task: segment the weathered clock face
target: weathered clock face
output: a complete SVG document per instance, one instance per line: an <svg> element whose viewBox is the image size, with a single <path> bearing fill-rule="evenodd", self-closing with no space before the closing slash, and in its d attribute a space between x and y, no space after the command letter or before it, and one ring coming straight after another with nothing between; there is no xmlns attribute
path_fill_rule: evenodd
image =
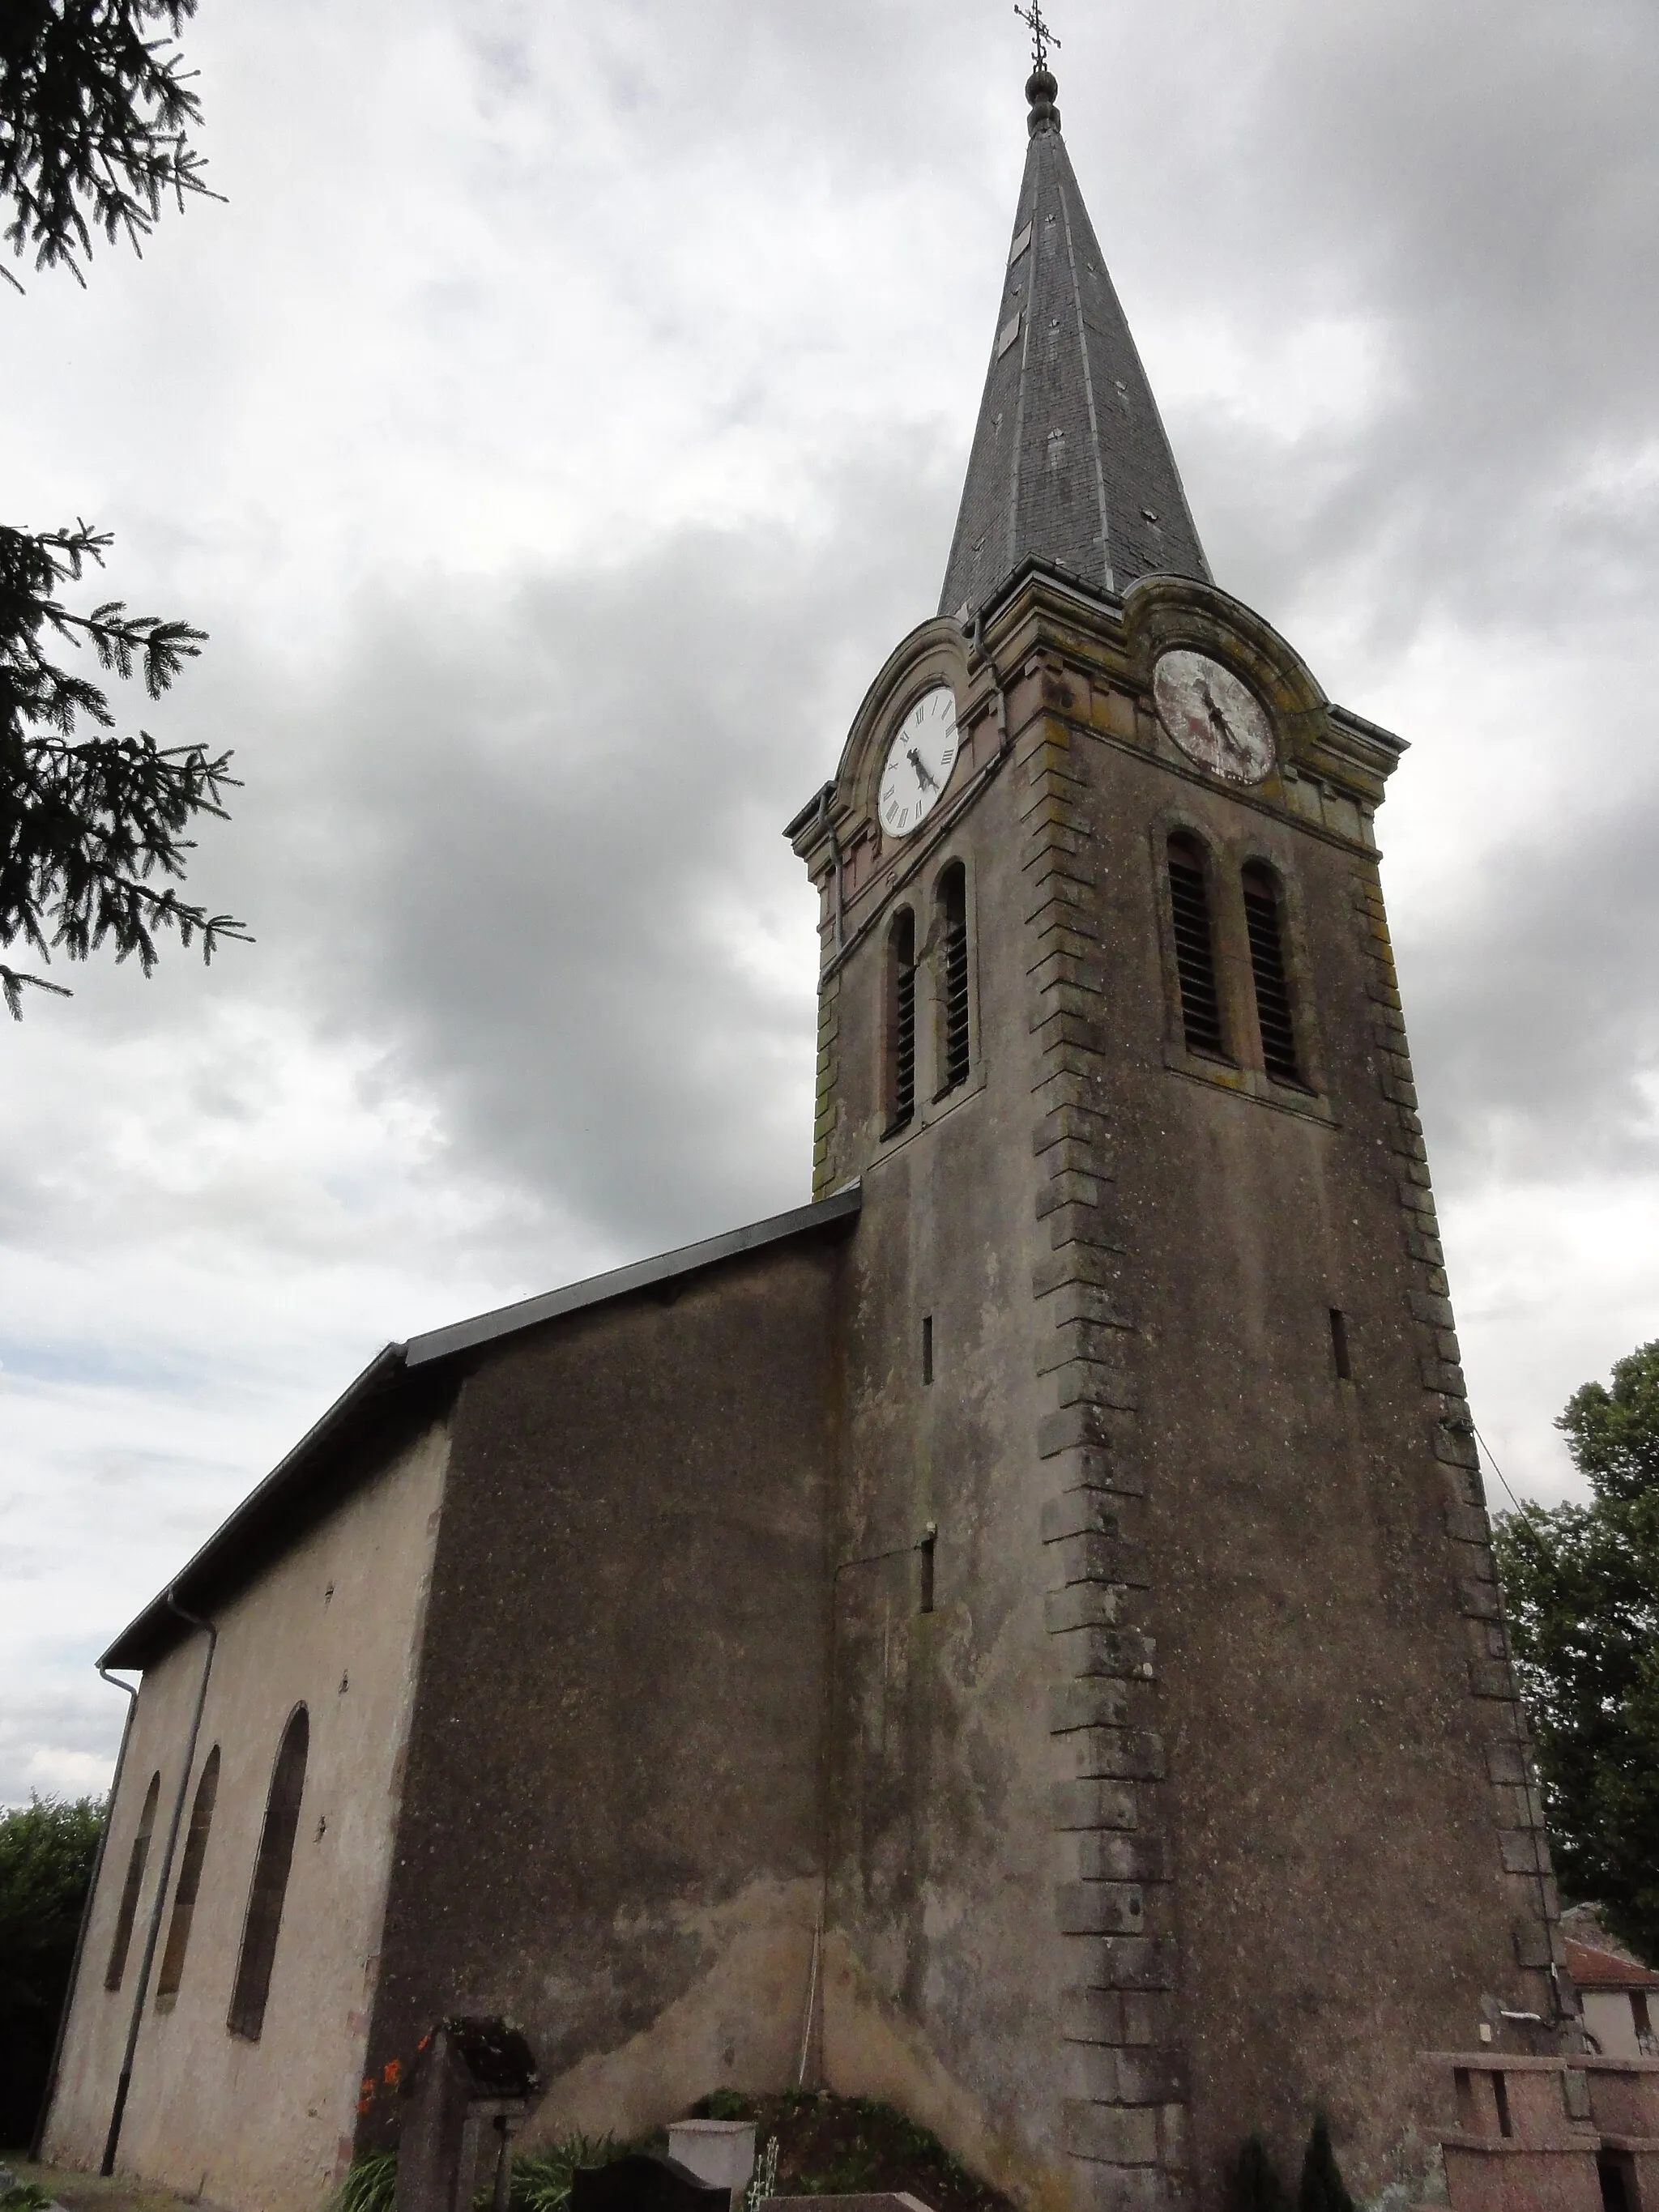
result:
<svg viewBox="0 0 1659 2212"><path fill-rule="evenodd" d="M1154 698L1159 718L1171 738L1192 761L1226 781L1255 785L1268 774L1276 760L1272 726L1264 708L1249 687L1226 666L1204 653L1177 647L1164 653L1157 663L1153 678Z"/></svg>
<svg viewBox="0 0 1659 2212"><path fill-rule="evenodd" d="M890 836L903 836L914 832L930 814L941 798L957 760L959 744L954 696L949 685L940 684L929 690L907 711L889 747L878 791L878 816L883 829Z"/></svg>

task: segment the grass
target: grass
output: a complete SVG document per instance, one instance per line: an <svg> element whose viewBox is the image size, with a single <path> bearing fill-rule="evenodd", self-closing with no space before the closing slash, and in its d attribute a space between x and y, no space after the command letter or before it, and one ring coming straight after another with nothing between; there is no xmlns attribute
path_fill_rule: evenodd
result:
<svg viewBox="0 0 1659 2212"><path fill-rule="evenodd" d="M330 2202L329 2212L394 2212L398 2158L394 2151L370 2154L354 2161Z"/></svg>
<svg viewBox="0 0 1659 2212"><path fill-rule="evenodd" d="M578 2166L591 2167L605 2164L628 2148L609 2135L592 2137L576 2132L538 2151L514 2159L511 2212L564 2212L570 2201L573 2174ZM488 2203L487 2195L477 2201L481 2208Z"/></svg>
<svg viewBox="0 0 1659 2212"><path fill-rule="evenodd" d="M575 2167L600 2166L636 2145L622 2144L609 2135L592 2136L577 2131L514 2159L510 2212L567 2212ZM394 2212L398 2161L396 2152L373 2153L355 2161L329 2203L328 2212ZM475 2212L487 2212L493 2203L493 2180L474 2199Z"/></svg>

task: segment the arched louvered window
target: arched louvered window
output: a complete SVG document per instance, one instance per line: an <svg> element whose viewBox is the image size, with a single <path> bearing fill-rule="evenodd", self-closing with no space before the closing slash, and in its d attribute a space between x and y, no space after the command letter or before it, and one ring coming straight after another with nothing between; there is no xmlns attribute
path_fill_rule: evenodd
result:
<svg viewBox="0 0 1659 2212"><path fill-rule="evenodd" d="M228 2024L231 2033L257 2041L262 2032L300 1812L308 1750L308 1717L301 1705L289 1722L277 1756L264 1817L244 1929L240 1960Z"/></svg>
<svg viewBox="0 0 1659 2212"><path fill-rule="evenodd" d="M1170 838L1166 858L1185 1042L1188 1050L1212 1057L1226 1058L1224 1035L1218 991L1206 868L1202 849L1194 837L1179 834Z"/></svg>
<svg viewBox="0 0 1659 2212"><path fill-rule="evenodd" d="M123 1978L139 1901L159 1801L160 1771L154 1773L143 1802L137 1832L131 1845L105 1980L106 1989L112 1991L118 1989Z"/></svg>
<svg viewBox="0 0 1659 2212"><path fill-rule="evenodd" d="M199 1778L183 1852L157 1985L157 2005L163 2008L175 1997L179 1987L216 1798L221 1760L219 1747L211 1749Z"/></svg>
<svg viewBox="0 0 1659 2212"><path fill-rule="evenodd" d="M1266 1073L1276 1080L1298 1085L1304 1082L1298 1060L1278 887L1269 869L1253 862L1243 871L1243 891L1259 1028Z"/></svg>
<svg viewBox="0 0 1659 2212"><path fill-rule="evenodd" d="M939 1080L938 1096L942 1097L967 1080L970 1066L970 988L965 872L959 861L946 867L939 878L937 891L938 939L939 952Z"/></svg>
<svg viewBox="0 0 1659 2212"><path fill-rule="evenodd" d="M892 1134L909 1123L915 1113L916 1047L916 930L914 913L906 908L895 915L888 933L886 969L886 1133Z"/></svg>

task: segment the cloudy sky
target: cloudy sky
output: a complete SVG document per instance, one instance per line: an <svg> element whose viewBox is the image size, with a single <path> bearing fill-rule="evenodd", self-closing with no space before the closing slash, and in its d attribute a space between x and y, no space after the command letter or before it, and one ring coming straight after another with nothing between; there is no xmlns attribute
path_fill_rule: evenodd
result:
<svg viewBox="0 0 1659 2212"><path fill-rule="evenodd" d="M44 527L82 514L117 532L112 588L211 632L208 652L144 724L161 740L234 744L246 787L202 842L191 890L253 928L207 970L175 951L153 980L100 964L0 1040L0 1800L102 1784L122 1706L91 1658L384 1341L799 1201L808 1176L812 904L779 827L827 775L869 677L937 596L989 338L1024 147L1024 37L1005 0L205 0L190 36L218 204L166 218L143 262L104 252L84 295L60 276L0 303L0 465L9 521ZM1659 1329L1659 17L1648 0L1054 0L1066 138L1170 427L1216 575L1295 641L1331 695L1412 740L1381 823L1389 892L1477 1419L1516 1490L1553 1499L1571 1482L1552 1420L1571 1389Z"/></svg>

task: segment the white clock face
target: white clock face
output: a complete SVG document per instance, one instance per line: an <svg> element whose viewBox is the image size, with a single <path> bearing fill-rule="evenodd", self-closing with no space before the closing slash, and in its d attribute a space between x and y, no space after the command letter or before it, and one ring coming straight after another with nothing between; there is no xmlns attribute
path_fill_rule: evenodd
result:
<svg viewBox="0 0 1659 2212"><path fill-rule="evenodd" d="M956 762L959 747L954 696L949 685L941 684L929 690L908 709L890 745L879 786L878 814L882 827L890 836L904 836L915 831L931 812L942 796Z"/></svg>
<svg viewBox="0 0 1659 2212"><path fill-rule="evenodd" d="M1188 649L1173 649L1160 656L1153 675L1154 698L1159 718L1171 738L1194 762L1224 780L1245 785L1260 782L1274 765L1275 753L1271 724L1264 708L1250 689L1228 668L1205 654Z"/></svg>

